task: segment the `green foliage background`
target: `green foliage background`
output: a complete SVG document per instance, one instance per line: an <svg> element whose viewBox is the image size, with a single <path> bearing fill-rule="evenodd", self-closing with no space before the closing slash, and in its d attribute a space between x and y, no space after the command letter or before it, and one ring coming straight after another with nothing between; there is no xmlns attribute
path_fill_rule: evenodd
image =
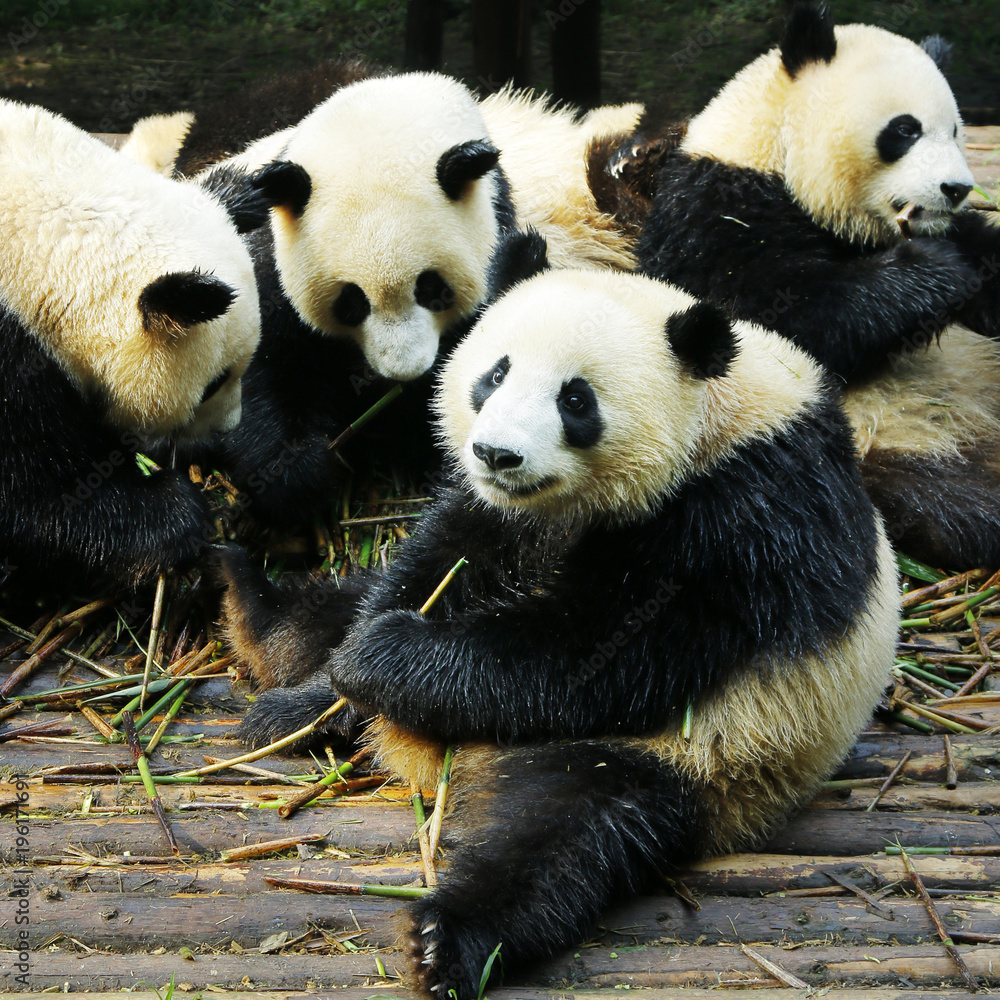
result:
<svg viewBox="0 0 1000 1000"><path fill-rule="evenodd" d="M0 93L45 105L94 130L126 131L136 117L155 112L199 107L263 74L301 67L309 61L345 56L401 67L406 0L1 0L0 5ZM603 0L603 100L613 102L637 99L661 104L664 112L680 116L696 112L733 72L778 40L790 0ZM956 49L949 75L968 122L1000 124L1000 22L996 0L832 0L837 22L862 21L878 24L915 39L940 32ZM469 1L452 0L445 38L445 69L473 84ZM550 87L545 1L535 0L532 83L541 90ZM583 0L546 0L552 6L570 11Z"/></svg>

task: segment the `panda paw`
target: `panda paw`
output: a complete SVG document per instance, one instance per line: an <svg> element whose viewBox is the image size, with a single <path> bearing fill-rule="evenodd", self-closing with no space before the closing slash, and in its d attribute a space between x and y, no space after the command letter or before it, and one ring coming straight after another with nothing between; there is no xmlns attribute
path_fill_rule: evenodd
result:
<svg viewBox="0 0 1000 1000"><path fill-rule="evenodd" d="M463 922L448 914L429 897L415 905L412 910L412 926L405 940L405 947L410 963L410 980L412 987L437 1000L472 1000L479 996L481 979L492 949L485 946L463 926Z"/></svg>
<svg viewBox="0 0 1000 1000"><path fill-rule="evenodd" d="M241 741L252 748L266 746L310 724L339 699L328 678L323 676L295 687L270 689L261 693L250 707L235 733ZM348 703L331 718L316 728L312 734L296 742L291 749L301 751L311 746L329 742L343 743L352 742L359 735L365 718L353 704Z"/></svg>

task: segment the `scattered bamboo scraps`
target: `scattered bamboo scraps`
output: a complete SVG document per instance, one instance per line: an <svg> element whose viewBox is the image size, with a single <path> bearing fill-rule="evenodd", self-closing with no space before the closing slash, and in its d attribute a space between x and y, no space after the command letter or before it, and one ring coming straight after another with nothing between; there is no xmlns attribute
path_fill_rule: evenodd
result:
<svg viewBox="0 0 1000 1000"><path fill-rule="evenodd" d="M127 711L123 713L122 721L126 740L131 750L140 776L154 813L166 837L172 852L175 856L179 856L181 852L165 814L162 803L157 793L153 777L150 772L147 758L139 742L131 713Z"/></svg>

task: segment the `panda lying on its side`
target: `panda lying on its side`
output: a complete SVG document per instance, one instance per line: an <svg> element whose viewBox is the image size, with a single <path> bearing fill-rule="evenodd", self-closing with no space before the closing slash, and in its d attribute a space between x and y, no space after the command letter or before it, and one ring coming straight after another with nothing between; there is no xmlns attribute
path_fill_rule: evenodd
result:
<svg viewBox="0 0 1000 1000"><path fill-rule="evenodd" d="M505 90L479 102L463 84L437 73L414 73L363 78L357 64L346 66L355 80L344 87L335 66L316 67L317 88L296 76L288 115L298 124L258 139L224 164L255 171L253 182L272 205L271 224L250 237L261 298L263 341L246 379L244 426L221 443L218 456L250 502L248 508L264 524L281 526L308 520L334 493L344 467L326 445L401 380L405 391L365 429L362 449L347 448L344 455L353 467L371 466L374 456L419 477L438 471L427 414L434 365L469 327L474 312L488 297L487 262L500 234L528 220L557 240L560 263L631 266L635 263L613 221L596 210L584 173L586 145L597 135L627 133L638 119L638 105L601 109L577 122L571 112ZM235 148L232 133L213 117L188 133L178 162L188 165L195 150L203 162L213 127L224 149ZM141 157L147 121L130 147L130 155ZM257 137L264 122L245 120L248 139ZM314 95L325 85L335 91L319 104ZM258 110L271 108L248 97L242 103ZM174 115L182 136L187 120Z"/></svg>
<svg viewBox="0 0 1000 1000"><path fill-rule="evenodd" d="M609 157L614 185L600 170L602 151L595 151L590 174L603 206L633 220L649 210L638 248L642 270L723 305L738 317L763 323L806 348L846 385L845 406L855 429L868 488L901 549L934 563L957 567L1000 563L1000 344L981 336L1000 333L1000 230L963 206L974 182L963 152L964 132L953 94L929 54L911 41L866 24L834 28L826 10L799 3L788 25L783 43L744 68L671 143L637 135Z"/></svg>
<svg viewBox="0 0 1000 1000"><path fill-rule="evenodd" d="M181 474L168 470L142 476L134 454L154 439L230 430L240 419L240 381L259 337L259 317L251 259L224 207L205 191L156 176L46 110L0 99L0 337L0 560L20 566L23 575L71 586L105 580L131 585L196 555L215 534L198 490ZM222 201L228 200L223 177L214 184Z"/></svg>
<svg viewBox="0 0 1000 1000"><path fill-rule="evenodd" d="M273 634L302 655L307 685L264 692L243 722L242 738L256 744L317 715L342 692L357 708L332 728L347 729L361 714L382 716L368 733L385 766L427 788L436 782L442 744L459 744L453 781L456 810L446 829L454 847L439 887L413 906L410 950L414 982L437 997L474 998L485 959L500 942L506 971L580 940L604 908L660 869L756 841L812 793L844 756L871 712L891 666L898 617L895 567L880 520L863 491L849 429L819 367L787 340L746 323L731 324L718 309L647 277L565 270L532 276L492 305L445 365L435 409L459 483L439 494L385 576L371 582L339 647L319 648L344 633L344 609L327 590L312 623L296 616L310 595L280 594L233 549L221 555L230 627L242 655L266 655ZM417 610L460 556L469 562L424 617ZM680 731L687 706L694 711L689 739Z"/></svg>

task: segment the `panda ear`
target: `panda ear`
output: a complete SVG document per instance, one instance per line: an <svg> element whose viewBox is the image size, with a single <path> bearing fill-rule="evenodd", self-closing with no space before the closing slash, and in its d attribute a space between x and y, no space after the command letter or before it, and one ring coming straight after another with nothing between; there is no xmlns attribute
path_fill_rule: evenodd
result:
<svg viewBox="0 0 1000 1000"><path fill-rule="evenodd" d="M725 376L738 351L735 335L730 318L717 306L701 300L685 311L668 316L665 331L670 348L686 367L693 378L706 379Z"/></svg>
<svg viewBox="0 0 1000 1000"><path fill-rule="evenodd" d="M243 171L230 167L223 166L214 168L201 183L202 188L225 208L238 233L243 234L256 230L267 222L269 205L262 192L251 183L251 179Z"/></svg>
<svg viewBox="0 0 1000 1000"><path fill-rule="evenodd" d="M491 258L488 271L488 294L491 301L497 298L516 284L549 269L546 240L535 230L530 228L525 231L516 231L501 236Z"/></svg>
<svg viewBox="0 0 1000 1000"><path fill-rule="evenodd" d="M290 161L277 160L260 169L250 180L251 185L261 193L271 207L283 207L297 217L302 214L311 195L311 179L307 171L300 165Z"/></svg>
<svg viewBox="0 0 1000 1000"><path fill-rule="evenodd" d="M796 4L788 21L780 48L782 62L790 77L794 78L800 69L809 62L820 61L829 63L836 54L836 42L832 17L825 4L817 6L812 3L802 2Z"/></svg>
<svg viewBox="0 0 1000 1000"><path fill-rule="evenodd" d="M236 297L236 292L227 284L214 276L196 271L168 273L156 279L144 288L138 299L144 329L149 335L163 341L175 338L194 325L210 321L224 314Z"/></svg>
<svg viewBox="0 0 1000 1000"><path fill-rule="evenodd" d="M451 147L442 154L437 162L436 173L438 182L447 197L453 201L459 200L464 194L469 184L483 176L498 163L499 151L486 140L472 140Z"/></svg>
<svg viewBox="0 0 1000 1000"><path fill-rule="evenodd" d="M953 52L953 45L938 33L924 38L920 43L920 48L928 54L940 71L945 70L951 60Z"/></svg>

